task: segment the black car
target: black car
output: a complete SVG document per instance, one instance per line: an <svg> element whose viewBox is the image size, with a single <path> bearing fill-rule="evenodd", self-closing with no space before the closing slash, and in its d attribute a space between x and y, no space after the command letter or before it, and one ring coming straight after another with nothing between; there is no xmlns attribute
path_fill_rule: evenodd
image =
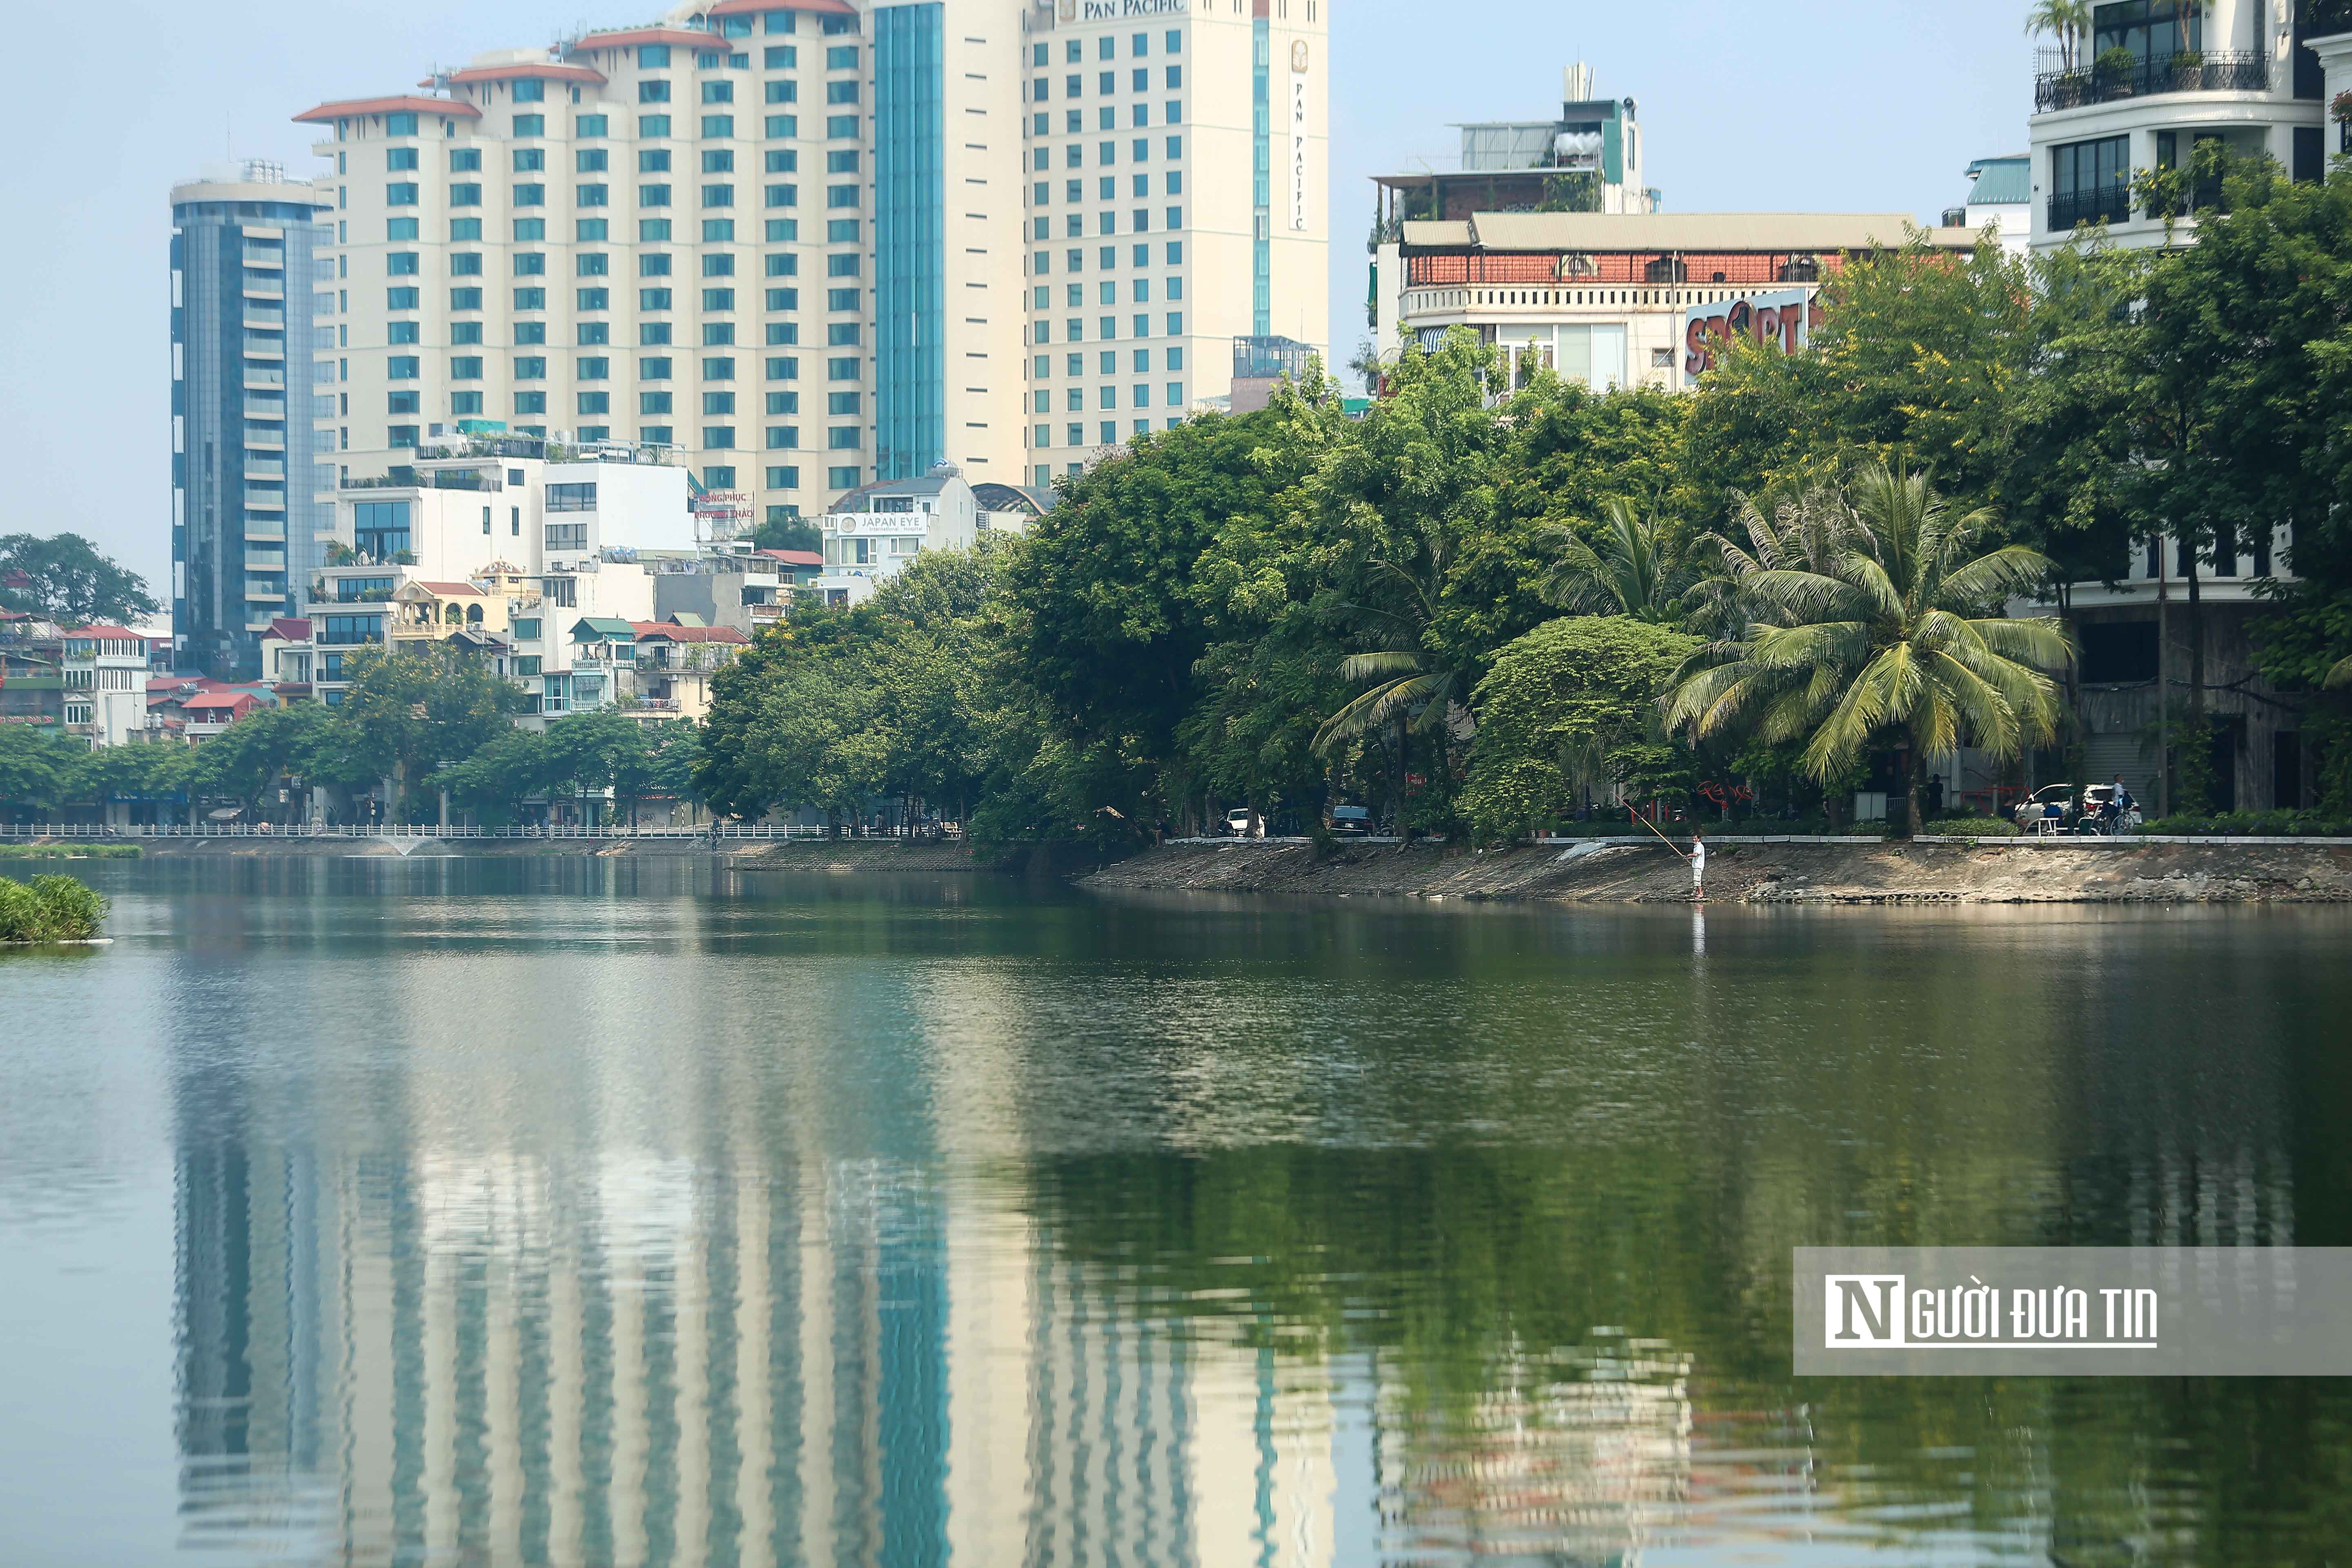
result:
<svg viewBox="0 0 2352 1568"><path fill-rule="evenodd" d="M1330 808L1328 829L1336 837L1372 837L1374 826L1369 808L1354 805L1340 805Z"/></svg>

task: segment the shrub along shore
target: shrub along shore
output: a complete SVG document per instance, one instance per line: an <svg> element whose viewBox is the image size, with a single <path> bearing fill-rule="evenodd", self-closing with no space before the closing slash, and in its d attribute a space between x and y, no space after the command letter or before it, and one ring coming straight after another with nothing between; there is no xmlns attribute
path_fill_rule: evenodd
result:
<svg viewBox="0 0 2352 1568"><path fill-rule="evenodd" d="M0 943L84 942L99 938L109 902L89 886L67 875L34 877L28 883L0 877Z"/></svg>

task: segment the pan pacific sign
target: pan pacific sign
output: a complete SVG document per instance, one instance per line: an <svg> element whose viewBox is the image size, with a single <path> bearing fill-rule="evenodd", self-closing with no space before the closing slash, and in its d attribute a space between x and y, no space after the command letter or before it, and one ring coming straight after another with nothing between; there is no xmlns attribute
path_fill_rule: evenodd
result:
<svg viewBox="0 0 2352 1568"><path fill-rule="evenodd" d="M1062 23L1115 21L1183 14L1189 10L1189 0L1060 0L1057 17Z"/></svg>

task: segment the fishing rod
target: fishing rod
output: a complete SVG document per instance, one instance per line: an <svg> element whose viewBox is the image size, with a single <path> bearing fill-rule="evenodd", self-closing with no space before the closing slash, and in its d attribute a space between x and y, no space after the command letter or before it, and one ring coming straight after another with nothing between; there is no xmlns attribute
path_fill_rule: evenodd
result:
<svg viewBox="0 0 2352 1568"><path fill-rule="evenodd" d="M1633 820L1648 827L1670 849L1685 859L1689 858L1687 853L1675 847L1669 838L1657 829L1654 825L1640 816L1637 810L1628 802L1629 816Z"/></svg>

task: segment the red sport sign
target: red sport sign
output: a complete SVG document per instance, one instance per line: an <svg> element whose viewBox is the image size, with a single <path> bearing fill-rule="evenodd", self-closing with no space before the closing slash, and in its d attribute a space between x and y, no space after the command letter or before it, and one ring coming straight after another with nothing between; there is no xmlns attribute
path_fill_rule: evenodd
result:
<svg viewBox="0 0 2352 1568"><path fill-rule="evenodd" d="M1688 308L1685 313L1685 374L1695 379L1714 366L1718 341L1736 334L1752 337L1760 342L1778 342L1784 352L1792 353L1808 343L1811 331L1822 321L1822 311L1810 289L1787 289L1744 296Z"/></svg>

